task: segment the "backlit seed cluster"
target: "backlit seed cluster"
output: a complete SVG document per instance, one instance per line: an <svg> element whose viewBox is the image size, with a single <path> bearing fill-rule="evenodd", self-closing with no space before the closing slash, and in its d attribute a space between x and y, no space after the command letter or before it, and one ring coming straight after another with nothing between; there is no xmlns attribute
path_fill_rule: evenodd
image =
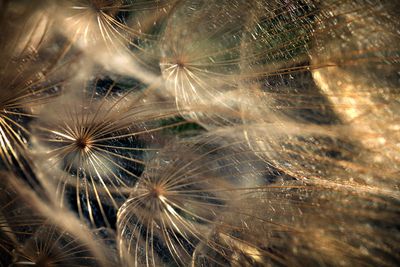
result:
<svg viewBox="0 0 400 267"><path fill-rule="evenodd" d="M157 266L398 266L400 241L399 221L400 207L400 34L399 2L391 0L59 0L0 0L0 266Z"/></svg>

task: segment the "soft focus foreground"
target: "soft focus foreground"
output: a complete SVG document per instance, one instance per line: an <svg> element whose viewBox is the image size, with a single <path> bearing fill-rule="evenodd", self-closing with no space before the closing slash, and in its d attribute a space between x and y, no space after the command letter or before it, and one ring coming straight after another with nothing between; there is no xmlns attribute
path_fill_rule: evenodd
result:
<svg viewBox="0 0 400 267"><path fill-rule="evenodd" d="M398 266L400 262L400 180L400 22L398 1L334 0L323 1L209 0L0 0L0 266L342 266Z"/></svg>

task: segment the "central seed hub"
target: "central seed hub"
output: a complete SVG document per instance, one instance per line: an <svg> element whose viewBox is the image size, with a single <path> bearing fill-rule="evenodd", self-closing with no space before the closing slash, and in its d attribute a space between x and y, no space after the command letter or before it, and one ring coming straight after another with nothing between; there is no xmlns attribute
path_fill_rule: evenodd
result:
<svg viewBox="0 0 400 267"><path fill-rule="evenodd" d="M42 255L42 257L41 255L33 265L38 266L49 267L56 266L52 263L51 259L48 258L47 255Z"/></svg>
<svg viewBox="0 0 400 267"><path fill-rule="evenodd" d="M90 144L90 140L89 140L86 138L78 138L75 143L78 148L83 150L87 150L89 148Z"/></svg>
<svg viewBox="0 0 400 267"><path fill-rule="evenodd" d="M152 188L150 194L151 192L151 194L154 198L158 198L164 194L164 190L161 187L157 186Z"/></svg>

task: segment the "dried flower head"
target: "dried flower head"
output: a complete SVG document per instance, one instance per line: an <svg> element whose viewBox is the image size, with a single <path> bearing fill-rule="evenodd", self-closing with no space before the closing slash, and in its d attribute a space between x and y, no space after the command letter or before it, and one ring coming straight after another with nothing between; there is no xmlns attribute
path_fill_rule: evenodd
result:
<svg viewBox="0 0 400 267"><path fill-rule="evenodd" d="M18 190L12 182L13 180L18 179L11 173L0 172L0 177L0 234L0 266L8 266L12 261L14 249L22 242L32 236L36 228L43 224L43 218L33 212L34 204L27 202L23 195L22 196Z"/></svg>
<svg viewBox="0 0 400 267"><path fill-rule="evenodd" d="M212 232L214 227L231 227L219 218L223 212L237 212L232 207L240 198L241 193L259 185L263 180L262 175L269 171L255 171L260 160L253 156L251 151L242 150L240 144L226 143L218 137L209 136L207 140L198 140L193 143L189 141L172 145L166 149L147 165L144 173L139 180L137 186L133 189L130 197L119 210L117 224L120 253L126 265L131 266L149 265L153 266L168 265L171 260L180 266L189 264L196 249L201 244L209 246L221 254L224 247L208 241L208 237Z"/></svg>
<svg viewBox="0 0 400 267"><path fill-rule="evenodd" d="M19 1L5 4L4 10L1 10L2 19L0 19L1 29L0 50L0 81L1 85L0 92L0 148L1 166L14 171L28 177L32 176L30 169L27 149L30 135L27 125L29 121L35 118L41 105L50 101L59 91L59 85L67 78L58 76L69 62L58 64L64 56L64 47L54 45L52 52L47 46L48 42L55 41L49 37L49 29L51 22L46 11L28 4L24 4Z"/></svg>
<svg viewBox="0 0 400 267"><path fill-rule="evenodd" d="M145 94L139 92L139 87L124 89L114 82L108 79L95 81L75 91L70 91L48 106L48 110L55 112L44 113L40 119L40 123L32 125L37 143L38 156L45 161L43 165L50 170L49 175L44 177L44 183L55 184L57 197L63 199L67 195L75 191L76 203L81 216L87 212L92 223L95 224L94 214L91 209L92 201L98 205L103 218L107 218L103 205L105 203L118 208L118 198L123 198L127 189L133 187L142 171L146 154L157 149L157 133L164 129L181 123L171 123L163 124L162 120L176 116L176 111L168 107L169 103L155 102L145 98Z"/></svg>
<svg viewBox="0 0 400 267"><path fill-rule="evenodd" d="M0 221L0 266L321 266L397 266L400 261L398 250L400 239L399 222L399 97L400 21L396 13L399 3L389 0L101 0L0 0Z"/></svg>
<svg viewBox="0 0 400 267"><path fill-rule="evenodd" d="M14 176L9 174L2 173L1 202L1 223L0 227L1 245L0 253L2 256L0 263L6 266L82 266L106 266L113 261L112 254L105 250L101 239L96 240L92 234L87 232L85 226L79 224L79 221L69 211L58 208L51 202L47 200L39 198L32 190Z"/></svg>
<svg viewBox="0 0 400 267"><path fill-rule="evenodd" d="M121 0L112 1L108 0L74 0L72 1L61 1L55 5L56 11L59 17L59 22L64 27L56 29L73 42L76 46L81 48L86 55L91 59L107 67L110 71L132 75L137 75L137 71L131 71L139 66L148 68L148 70L158 72L158 65L159 53L158 49L159 43L159 32L163 25L165 20L179 0L145 1ZM91 50L96 47L96 51ZM151 75L150 71L147 75Z"/></svg>

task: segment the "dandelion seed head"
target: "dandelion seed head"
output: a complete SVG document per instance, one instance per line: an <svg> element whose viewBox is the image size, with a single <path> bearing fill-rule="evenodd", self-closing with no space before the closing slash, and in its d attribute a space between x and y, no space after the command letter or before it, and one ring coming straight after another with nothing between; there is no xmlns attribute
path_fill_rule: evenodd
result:
<svg viewBox="0 0 400 267"><path fill-rule="evenodd" d="M89 207L88 211L84 206L98 205L102 216L106 218L104 203L116 209L128 195L131 187L135 185L145 165L144 157L157 149L158 132L171 126L167 123L163 125L159 122L165 118L176 116L177 112L169 109L167 104L163 107L161 102L152 103L137 87L126 89L121 87L115 81L96 79L81 87L77 87L65 92L58 100L48 105L47 109L55 112L45 113L40 117L40 123L33 125L35 148L38 157L45 160L37 163L49 170L49 178L45 177L43 183L48 185L55 194L61 205L65 205L64 199L73 193L76 197L76 204L79 208L81 217L86 217L95 224L94 214ZM152 110L157 106L161 110ZM165 113L159 112L164 109ZM86 198L83 202L82 197Z"/></svg>
<svg viewBox="0 0 400 267"><path fill-rule="evenodd" d="M52 1L0 0L0 168L14 173L0 173L0 266L309 266L398 265L399 224L399 87L399 5L396 1L366 0L293 1L289 0L70 0Z"/></svg>
<svg viewBox="0 0 400 267"><path fill-rule="evenodd" d="M1 263L6 263L7 259L3 257L3 250L8 244L12 244L13 249L8 252L10 256L10 266L101 266L106 266L114 264L111 254L106 250L102 240L100 238L96 239L89 229L82 225L70 211L55 206L53 202L43 194L41 199L36 193L32 192L28 186L13 175L2 173L0 189L3 193L0 198L0 239L2 242L0 247ZM8 240L2 240L4 232ZM7 221L7 225L2 223Z"/></svg>
<svg viewBox="0 0 400 267"><path fill-rule="evenodd" d="M56 44L52 50L47 50L46 43L53 41L49 28L52 22L48 15L47 8L40 5L36 6L29 4L24 5L19 0L5 5L0 14L8 18L0 20L2 38L0 42L1 51L0 56L1 63L0 70L0 121L1 165L33 181L28 148L30 137L28 122L37 116L37 112L43 104L49 101L58 94L55 86L62 83L57 75L62 72L62 67L56 70L53 63L62 58L61 48Z"/></svg>
<svg viewBox="0 0 400 267"><path fill-rule="evenodd" d="M106 32L110 31L109 27L111 21L111 24L116 14L120 9L122 2L120 1L94 0L79 0L77 1L66 1L61 5L62 9L65 13L60 15L64 16L62 21L66 27L64 31L72 40L77 39L83 48L92 45L97 45L102 41L106 41L113 42L110 38L112 36L107 36ZM118 38L119 36L114 36Z"/></svg>

